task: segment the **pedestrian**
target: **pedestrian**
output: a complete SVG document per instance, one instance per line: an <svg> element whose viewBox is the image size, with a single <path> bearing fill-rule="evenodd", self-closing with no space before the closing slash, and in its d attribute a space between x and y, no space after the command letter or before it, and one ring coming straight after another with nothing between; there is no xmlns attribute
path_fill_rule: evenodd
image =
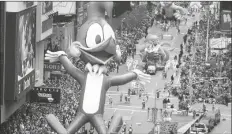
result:
<svg viewBox="0 0 232 134"><path fill-rule="evenodd" d="M215 102L213 102L212 106L212 110L214 113L215 109Z"/></svg>
<svg viewBox="0 0 232 134"><path fill-rule="evenodd" d="M148 102L149 96L147 92L146 95L146 102Z"/></svg>
<svg viewBox="0 0 232 134"><path fill-rule="evenodd" d="M133 131L132 126L132 124L129 129L129 134L132 134Z"/></svg>
<svg viewBox="0 0 232 134"><path fill-rule="evenodd" d="M165 70L164 68L163 73L163 79L166 79L167 75L166 71Z"/></svg>
<svg viewBox="0 0 232 134"><path fill-rule="evenodd" d="M193 119L195 119L196 115L196 110L193 110Z"/></svg>
<svg viewBox="0 0 232 134"><path fill-rule="evenodd" d="M145 109L145 100L143 98L142 105L142 109Z"/></svg>
<svg viewBox="0 0 232 134"><path fill-rule="evenodd" d="M111 120L108 121L108 126L106 127L110 128Z"/></svg>
<svg viewBox="0 0 232 134"><path fill-rule="evenodd" d="M187 107L187 112L186 115L187 113L187 117L190 109L190 104L188 104Z"/></svg>
<svg viewBox="0 0 232 134"><path fill-rule="evenodd" d="M204 102L203 104L203 111L204 115L206 111L206 106Z"/></svg>
<svg viewBox="0 0 232 134"><path fill-rule="evenodd" d="M167 103L170 103L170 100L168 96L167 101Z"/></svg>
<svg viewBox="0 0 232 134"><path fill-rule="evenodd" d="M131 89L129 87L128 91L128 95L132 94L131 93Z"/></svg>
<svg viewBox="0 0 232 134"><path fill-rule="evenodd" d="M171 93L169 88L168 91L168 97L170 97Z"/></svg>
<svg viewBox="0 0 232 134"><path fill-rule="evenodd" d="M167 98L163 99L163 108L166 108L167 99L165 99Z"/></svg>
<svg viewBox="0 0 232 134"><path fill-rule="evenodd" d="M174 104L172 104L171 106L172 110L174 108Z"/></svg>
<svg viewBox="0 0 232 134"><path fill-rule="evenodd" d="M119 68L120 62L119 64L118 62L117 66L116 70L117 68L117 73L119 73Z"/></svg>
<svg viewBox="0 0 232 134"><path fill-rule="evenodd" d="M120 102L122 102L123 94L121 91L120 98Z"/></svg>
<svg viewBox="0 0 232 134"><path fill-rule="evenodd" d="M130 96L129 94L127 98L128 102L129 104L130 102Z"/></svg>
<svg viewBox="0 0 232 134"><path fill-rule="evenodd" d="M94 128L93 125L89 131L89 134L94 134Z"/></svg>
<svg viewBox="0 0 232 134"><path fill-rule="evenodd" d="M122 129L125 134L126 132L126 122L124 122L123 127L123 129Z"/></svg>
<svg viewBox="0 0 232 134"><path fill-rule="evenodd" d="M160 91L157 91L157 99L159 99L160 93Z"/></svg>
<svg viewBox="0 0 232 134"><path fill-rule="evenodd" d="M140 89L139 94L139 99L141 99L142 94Z"/></svg>
<svg viewBox="0 0 232 134"><path fill-rule="evenodd" d="M127 95L125 95L125 101L127 104Z"/></svg>
<svg viewBox="0 0 232 134"><path fill-rule="evenodd" d="M171 84L173 84L174 80L174 76L172 74L171 79Z"/></svg>
<svg viewBox="0 0 232 134"><path fill-rule="evenodd" d="M149 117L150 113L149 115L150 109L148 106L147 113L147 120L149 120Z"/></svg>

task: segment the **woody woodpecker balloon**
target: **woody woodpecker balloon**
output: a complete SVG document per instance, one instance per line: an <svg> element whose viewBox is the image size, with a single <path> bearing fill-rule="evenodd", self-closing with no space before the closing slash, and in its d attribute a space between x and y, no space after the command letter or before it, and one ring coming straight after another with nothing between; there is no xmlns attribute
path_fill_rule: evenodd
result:
<svg viewBox="0 0 232 134"><path fill-rule="evenodd" d="M75 79L80 83L81 87L81 95L79 101L78 111L76 116L66 130L63 126L55 116L51 114L47 115L46 118L50 126L59 134L73 134L79 130L83 125L89 122L95 127L96 131L100 134L108 134L119 131L122 124L122 118L119 114L115 114L113 118L110 126L107 131L105 126L103 118L106 95L107 90L111 87L125 84L133 80L138 79L150 82L150 76L145 74L141 71L137 69L122 75L114 76L106 76L106 67L104 66L108 61L114 57L116 57L116 59L120 59L121 55L120 47L115 43L115 35L113 30L110 26L105 19L105 12L113 4L109 2L90 2L88 10L88 16L87 20L81 27L78 34L78 41L72 43L67 54L63 51L52 52L48 51L47 52L45 59L50 60L50 62L59 61L61 62L67 72ZM68 58L67 55L74 57L79 57L87 63L84 72L74 66Z"/></svg>

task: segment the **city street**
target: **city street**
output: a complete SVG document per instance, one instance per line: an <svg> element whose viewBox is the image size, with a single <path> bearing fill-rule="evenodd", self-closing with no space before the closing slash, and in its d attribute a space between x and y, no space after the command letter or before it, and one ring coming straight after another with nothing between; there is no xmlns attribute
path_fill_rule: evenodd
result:
<svg viewBox="0 0 232 134"><path fill-rule="evenodd" d="M163 91L163 87L164 89L165 82L170 82L170 78L173 73L173 70L169 70L167 75L167 79L163 79L162 76L162 72L157 72L156 75L152 76L151 83L149 83L145 85L146 91L149 95L149 99L146 103L146 107L143 111L142 108L142 100L144 99L138 99L140 98L136 95L132 95L131 97L130 104L126 103L123 96L123 102L120 102L120 94L123 93L123 95L127 94L128 88L130 87L130 83L127 84L119 87L119 91L117 91L117 87L113 87L109 90L107 95L110 95L113 99L113 106L109 106L109 101L107 98L106 102L106 106L105 111L104 118L107 122L110 119L114 112L118 112L123 116L123 120L127 122L128 126L132 125L135 133L147 133L152 130L153 124L153 123L147 121L147 107L151 108L155 106L155 101L154 97L156 90L160 90L161 92L160 98L156 100L156 107L158 108L162 108L162 102L164 97L168 95L168 93L164 92ZM150 34L153 34L158 35L163 34L172 35L174 38L171 40L160 40L161 43L168 43L172 46L166 48L167 50L171 50L170 53L170 59L172 60L174 56L179 54L180 49L180 45L183 41L183 35L188 32L187 31L188 27L193 23L194 18L190 18L188 21L187 25L183 24L180 25L181 34L178 34L176 28L174 27L170 28L168 32L165 32L161 31L161 29L156 26L154 26L150 29L149 30ZM174 97L171 96L170 99L171 103L174 104L174 108L178 108L178 99ZM119 74L123 74L127 72L127 68L126 65L121 65L123 66L120 66ZM181 117L177 119L172 119L174 120L178 120L179 122L179 126L183 125L189 122L184 117L182 121L181 120L180 122ZM174 84L178 84L179 82L179 76L176 76L174 80ZM141 39L137 45L141 45L144 41L144 39L145 38Z"/></svg>
<svg viewBox="0 0 232 134"><path fill-rule="evenodd" d="M231 106L228 106L216 104L215 107L216 108L220 109L221 114L221 122L212 130L210 134L231 134ZM203 104L201 103L196 103L198 104L194 104L192 107L195 109L203 108L202 107ZM212 104L207 104L206 107L206 109L210 112L212 112ZM224 118L227 120L223 121L222 119Z"/></svg>

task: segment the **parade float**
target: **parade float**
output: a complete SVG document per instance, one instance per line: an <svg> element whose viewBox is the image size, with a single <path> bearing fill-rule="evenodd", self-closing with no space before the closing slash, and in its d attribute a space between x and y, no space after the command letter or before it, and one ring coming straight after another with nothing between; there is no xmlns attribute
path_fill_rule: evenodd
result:
<svg viewBox="0 0 232 134"><path fill-rule="evenodd" d="M110 87L115 86L123 85L133 80L143 80L150 83L150 76L137 69L135 69L124 74L115 76L110 76L106 75L107 71L106 64L113 58L120 60L121 56L121 52L118 44L117 46L114 32L112 28L105 19L105 11L109 10L113 3L109 2L90 2L88 9L88 16L87 20L80 28L78 32L77 40L71 44L68 52L61 51L53 52L47 51L47 54L45 55L45 59L51 62L60 61L67 73L71 75L80 85L80 93L79 104L75 119L74 118L70 125L65 128L56 117L52 113L46 116L48 123L54 131L55 130L58 134L73 134L77 132L81 127L87 123L91 123L92 126L96 129L97 133L101 134L105 134L118 133L121 128L122 124L122 118L119 113L115 113L113 116L110 127L107 129L103 118L106 95L106 93ZM85 70L83 71L74 66L68 57L79 58L83 60L86 64L85 66Z"/></svg>
<svg viewBox="0 0 232 134"><path fill-rule="evenodd" d="M164 45L160 43L158 39L159 38L158 36L149 34L146 38L146 44L144 48L140 50L142 56L142 60L145 64L144 70L149 74L156 74L157 71L162 70L163 70L166 64L166 63L169 59L169 54L167 50L162 46Z"/></svg>

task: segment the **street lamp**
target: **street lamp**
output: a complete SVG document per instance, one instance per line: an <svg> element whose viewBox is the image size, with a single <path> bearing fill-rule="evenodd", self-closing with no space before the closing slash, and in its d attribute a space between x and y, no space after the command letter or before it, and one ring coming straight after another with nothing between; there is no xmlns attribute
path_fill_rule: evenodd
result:
<svg viewBox="0 0 232 134"><path fill-rule="evenodd" d="M154 101L154 108L152 110L153 115L152 113L153 117L152 119L154 123L154 134L158 133L157 132L157 128L156 130L157 124L157 114L158 110L156 104L156 103L157 89L155 89L154 98L155 96ZM157 88L157 83L156 82L156 86Z"/></svg>

